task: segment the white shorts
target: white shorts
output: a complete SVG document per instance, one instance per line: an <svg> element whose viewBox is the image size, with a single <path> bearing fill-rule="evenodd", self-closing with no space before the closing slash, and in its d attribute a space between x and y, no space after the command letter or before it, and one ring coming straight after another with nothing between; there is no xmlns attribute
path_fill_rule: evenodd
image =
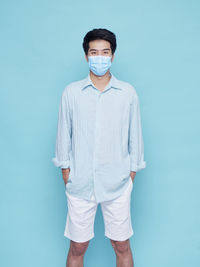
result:
<svg viewBox="0 0 200 267"><path fill-rule="evenodd" d="M131 192L132 192L133 184L131 177L130 178L130 182L128 186L125 190L122 195L115 199L114 200L106 201L100 203L104 221L105 229L105 235L110 239L118 241L122 241L127 239L131 237L134 233L132 228L130 208ZM64 236L76 242L84 242L89 240L94 237L94 222L98 204L95 200L94 196L90 201L82 199L77 198L66 192L68 206L68 210L65 229Z"/></svg>

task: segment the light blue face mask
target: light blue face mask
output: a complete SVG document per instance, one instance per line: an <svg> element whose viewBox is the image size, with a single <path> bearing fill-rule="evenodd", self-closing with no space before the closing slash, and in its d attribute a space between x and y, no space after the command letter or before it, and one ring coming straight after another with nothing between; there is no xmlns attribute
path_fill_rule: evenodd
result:
<svg viewBox="0 0 200 267"><path fill-rule="evenodd" d="M89 69L96 75L98 76L102 76L107 72L111 65L111 58L113 57L107 56L88 56Z"/></svg>

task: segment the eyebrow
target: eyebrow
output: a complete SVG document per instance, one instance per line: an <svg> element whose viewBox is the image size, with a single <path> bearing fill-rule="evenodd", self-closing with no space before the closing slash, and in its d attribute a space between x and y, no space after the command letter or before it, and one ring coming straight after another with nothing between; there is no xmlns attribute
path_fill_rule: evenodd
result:
<svg viewBox="0 0 200 267"><path fill-rule="evenodd" d="M110 52L111 48L106 48L101 50L95 49L88 49L91 51L102 51L109 50Z"/></svg>

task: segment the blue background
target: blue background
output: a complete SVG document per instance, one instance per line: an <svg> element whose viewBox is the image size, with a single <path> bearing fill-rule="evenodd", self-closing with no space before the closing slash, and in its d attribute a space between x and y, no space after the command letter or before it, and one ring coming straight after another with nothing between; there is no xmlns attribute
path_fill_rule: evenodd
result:
<svg viewBox="0 0 200 267"><path fill-rule="evenodd" d="M158 0L122 1L76 1L2 0L0 6L0 30L1 34L0 51L0 83L1 91L0 102L1 136L0 140L1 154L1 178L0 197L1 213L0 226L1 234L0 263L2 267L15 266L24 267L65 266L69 240L63 236L67 211L67 200L60 170L53 165L51 159L54 155L58 110L61 94L68 83L85 78L88 73L88 68L82 48L82 40L86 32L94 28L105 27L116 33L118 45L111 71L119 79L130 82L136 89L140 100L145 151L145 157L147 168L137 173L132 194L132 219L134 234L130 241L136 267L189 267L200 267L200 214L199 210L200 198L199 138L200 134L199 113L200 55L199 16L200 6L199 1ZM104 223L99 205L95 222L95 237L91 242L85 256L85 267L115 266L115 255L108 238L104 237Z"/></svg>

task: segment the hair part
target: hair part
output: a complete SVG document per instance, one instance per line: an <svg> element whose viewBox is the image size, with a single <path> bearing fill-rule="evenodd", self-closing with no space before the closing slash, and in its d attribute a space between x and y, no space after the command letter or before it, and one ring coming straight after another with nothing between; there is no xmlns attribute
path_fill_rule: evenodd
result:
<svg viewBox="0 0 200 267"><path fill-rule="evenodd" d="M115 51L117 46L116 39L116 37L114 33L106 29L98 28L100 29L94 29L88 32L85 36L83 40L83 48L86 55L88 54L89 46L89 42L96 40L104 40L109 42L111 47L112 53L113 55Z"/></svg>

